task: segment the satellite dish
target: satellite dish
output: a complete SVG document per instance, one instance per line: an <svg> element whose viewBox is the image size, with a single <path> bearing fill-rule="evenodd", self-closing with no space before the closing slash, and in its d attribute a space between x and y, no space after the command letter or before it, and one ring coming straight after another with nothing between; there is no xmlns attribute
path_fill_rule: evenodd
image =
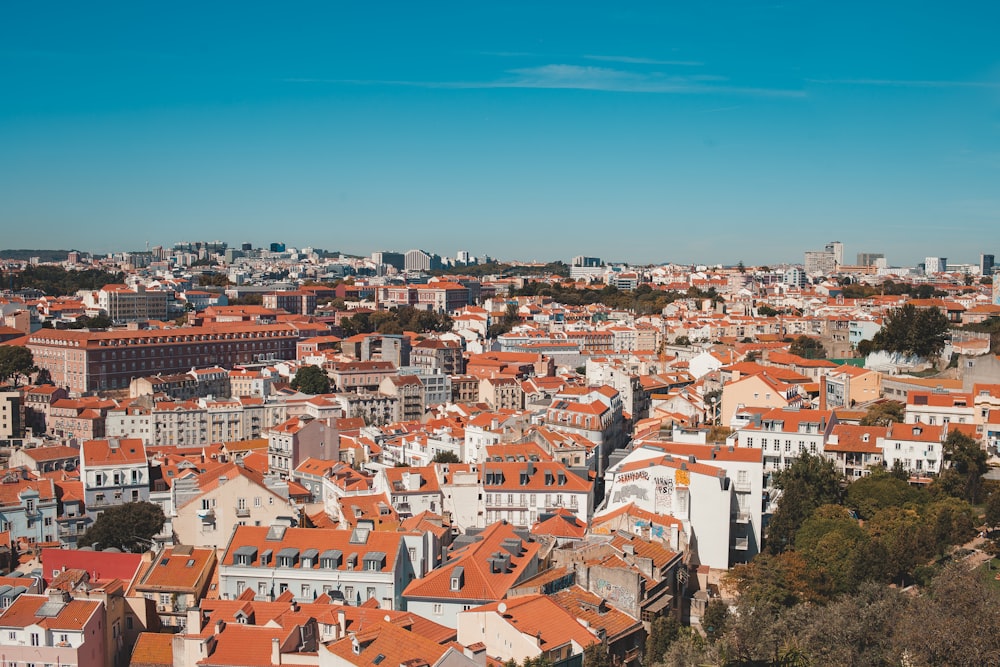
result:
<svg viewBox="0 0 1000 667"><path fill-rule="evenodd" d="M507 612L507 606L504 602L500 602L498 605L497 610L498 608L499 613L504 614Z"/></svg>
<svg viewBox="0 0 1000 667"><path fill-rule="evenodd" d="M386 614L383 620L388 623L389 622L391 622L391 618L390 615Z"/></svg>

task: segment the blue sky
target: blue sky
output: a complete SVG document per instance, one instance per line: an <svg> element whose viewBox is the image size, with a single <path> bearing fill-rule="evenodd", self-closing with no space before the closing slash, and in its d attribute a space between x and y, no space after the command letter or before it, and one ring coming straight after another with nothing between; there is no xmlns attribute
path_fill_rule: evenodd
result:
<svg viewBox="0 0 1000 667"><path fill-rule="evenodd" d="M776 2L612 3L222 3L4 3L0 15L0 247L72 247L100 252L193 240L310 245L353 253L420 247L449 256L461 249L511 259L567 259L578 254L635 262L802 262L802 252L840 239L850 260L858 251L883 251L892 264L910 264L932 254L972 262L983 252L1000 252L1000 3L840 3Z"/></svg>

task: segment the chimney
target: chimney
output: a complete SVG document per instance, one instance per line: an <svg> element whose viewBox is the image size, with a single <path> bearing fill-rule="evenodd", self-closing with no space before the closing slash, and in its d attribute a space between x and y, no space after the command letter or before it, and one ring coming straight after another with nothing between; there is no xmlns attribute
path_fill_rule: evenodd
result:
<svg viewBox="0 0 1000 667"><path fill-rule="evenodd" d="M226 625L225 621L220 619L215 623L214 628L213 634L217 635L221 633L225 629Z"/></svg>
<svg viewBox="0 0 1000 667"><path fill-rule="evenodd" d="M271 661L272 665L282 665L281 660L280 641L277 637L271 638Z"/></svg>
<svg viewBox="0 0 1000 667"><path fill-rule="evenodd" d="M188 631L193 634L200 634L203 628L203 620L202 611L197 607L187 609L187 620L186 624Z"/></svg>

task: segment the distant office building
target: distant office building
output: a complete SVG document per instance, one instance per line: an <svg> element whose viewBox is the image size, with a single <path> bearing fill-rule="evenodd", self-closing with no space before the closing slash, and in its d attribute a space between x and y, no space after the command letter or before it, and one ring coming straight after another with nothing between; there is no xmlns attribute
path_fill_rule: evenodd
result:
<svg viewBox="0 0 1000 667"><path fill-rule="evenodd" d="M924 263L925 269L925 273L929 275L931 274L942 273L947 270L947 258L943 257L926 257Z"/></svg>
<svg viewBox="0 0 1000 667"><path fill-rule="evenodd" d="M285 252L286 248L285 243L280 243L276 242L270 244L269 248L270 252L275 253L280 253Z"/></svg>
<svg viewBox="0 0 1000 667"><path fill-rule="evenodd" d="M405 266L405 254L397 252L379 251L381 252L373 252L371 256L373 263L380 265L392 266L398 270L403 270Z"/></svg>
<svg viewBox="0 0 1000 667"><path fill-rule="evenodd" d="M981 254L980 259L980 274L987 277L993 273L995 262L995 256L992 254Z"/></svg>
<svg viewBox="0 0 1000 667"><path fill-rule="evenodd" d="M885 258L884 253L863 252L857 254L857 265L862 266L876 266L876 260Z"/></svg>
<svg viewBox="0 0 1000 667"><path fill-rule="evenodd" d="M806 273L812 275L829 275L835 272L836 268L836 257L833 252L821 251L806 251L804 254L804 268Z"/></svg>
<svg viewBox="0 0 1000 667"><path fill-rule="evenodd" d="M837 241L828 243L825 247L825 252L830 253L834 256L835 265L838 267L843 265L844 251L843 243Z"/></svg>
<svg viewBox="0 0 1000 667"><path fill-rule="evenodd" d="M596 257L577 256L572 259L571 266L578 267L599 267L601 264L601 258Z"/></svg>
<svg viewBox="0 0 1000 667"><path fill-rule="evenodd" d="M456 262L459 264L468 265L471 260L471 256L469 252L464 250L459 250L456 255Z"/></svg>
<svg viewBox="0 0 1000 667"><path fill-rule="evenodd" d="M253 246L252 243L246 242L245 242L241 244L241 250L244 252L248 252L253 250Z"/></svg>
<svg viewBox="0 0 1000 667"><path fill-rule="evenodd" d="M428 271L442 268L442 265L440 256L418 249L414 249L407 252L405 256L404 268L408 271Z"/></svg>

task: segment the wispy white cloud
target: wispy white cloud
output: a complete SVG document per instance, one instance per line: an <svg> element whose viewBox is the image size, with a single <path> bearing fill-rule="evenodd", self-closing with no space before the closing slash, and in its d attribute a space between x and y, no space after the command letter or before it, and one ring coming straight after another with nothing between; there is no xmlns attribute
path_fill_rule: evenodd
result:
<svg viewBox="0 0 1000 667"><path fill-rule="evenodd" d="M664 94L719 94L776 97L802 97L806 94L801 90L742 87L725 84L726 78L712 75L670 76L659 73L644 73L604 67L557 64L508 70L503 77L489 81L422 81L291 78L284 81L292 83L323 83L365 85L386 85L444 89L547 89L586 90L610 92Z"/></svg>
<svg viewBox="0 0 1000 667"><path fill-rule="evenodd" d="M806 79L810 83L821 84L842 85L897 87L924 88L1000 88L1000 82L980 81L934 80L880 79L856 78L858 79Z"/></svg>
<svg viewBox="0 0 1000 667"><path fill-rule="evenodd" d="M629 64L652 65L698 66L702 66L704 63L696 61L678 60L662 60L649 58L625 56L605 55L584 55L583 58L588 60Z"/></svg>

